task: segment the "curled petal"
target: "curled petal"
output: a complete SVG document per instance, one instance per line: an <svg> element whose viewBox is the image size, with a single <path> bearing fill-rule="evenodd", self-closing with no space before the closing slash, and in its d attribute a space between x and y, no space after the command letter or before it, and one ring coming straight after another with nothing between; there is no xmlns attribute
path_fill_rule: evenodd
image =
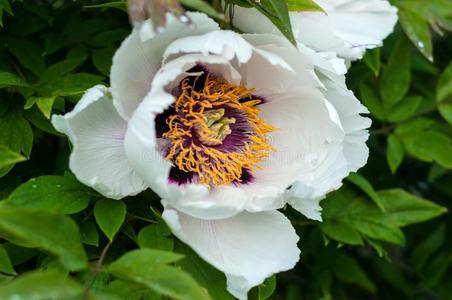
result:
<svg viewBox="0 0 452 300"><path fill-rule="evenodd" d="M114 199L118 199L139 193L147 187L129 164L124 151L124 138L127 127L126 121L121 118L115 109L107 88L103 86L96 86L87 91L72 112L63 115L54 115L51 122L57 130L67 135L74 146L69 160L70 168L75 174L79 181L93 188L105 196Z"/></svg>
<svg viewBox="0 0 452 300"><path fill-rule="evenodd" d="M294 267L299 258L300 251L297 247L298 237L288 219L281 213L277 211L272 211L256 213L243 212L233 217L220 220L211 221L194 218L167 206L162 216L176 236L195 250L201 257L212 265L226 274L228 291L239 299L246 299L248 290L262 282L268 277L275 273L288 270Z"/></svg>

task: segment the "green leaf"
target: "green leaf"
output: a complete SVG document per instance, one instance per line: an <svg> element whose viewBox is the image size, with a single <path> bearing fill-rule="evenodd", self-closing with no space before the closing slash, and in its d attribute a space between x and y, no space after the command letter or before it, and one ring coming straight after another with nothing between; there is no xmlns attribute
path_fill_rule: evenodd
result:
<svg viewBox="0 0 452 300"><path fill-rule="evenodd" d="M99 83L103 80L103 77L95 75L83 73L77 73L73 74L69 74L60 78L49 81L43 82L39 86L35 87L40 90L42 94L55 97L60 96L67 96L76 95L84 93L87 89Z"/></svg>
<svg viewBox="0 0 452 300"><path fill-rule="evenodd" d="M0 207L35 208L50 210L66 214L73 214L81 211L88 206L90 197L90 190L86 187L78 182L73 176L55 176L43 176L31 179L14 190L6 200L0 202Z"/></svg>
<svg viewBox="0 0 452 300"><path fill-rule="evenodd" d="M8 255L8 254L1 243L0 246L0 272L11 275L15 275L17 274L13 267Z"/></svg>
<svg viewBox="0 0 452 300"><path fill-rule="evenodd" d="M26 158L19 154L2 145L0 145L0 169L7 167L8 167L22 161L26 160Z"/></svg>
<svg viewBox="0 0 452 300"><path fill-rule="evenodd" d="M81 296L83 289L81 285L66 275L54 270L49 270L45 271L37 271L23 275L8 283L0 286L0 299L11 300L19 299L34 300L63 299L67 299Z"/></svg>
<svg viewBox="0 0 452 300"><path fill-rule="evenodd" d="M392 134L388 136L387 141L388 146L386 154L386 158L390 168L392 174L394 174L395 173L402 162L405 154L405 151L402 143L396 135Z"/></svg>
<svg viewBox="0 0 452 300"><path fill-rule="evenodd" d="M226 291L226 278L224 274L210 265L202 259L191 249L186 245L177 241L175 247L175 251L184 255L184 258L178 261L177 265L192 275L197 282L204 288L208 290L210 296L216 300L230 300L235 299Z"/></svg>
<svg viewBox="0 0 452 300"><path fill-rule="evenodd" d="M411 63L410 46L406 39L402 36L400 36L397 41L392 51L387 65L383 70L380 82L380 91L385 109L386 111L390 111L390 108L401 100L402 100L408 91L411 79L410 67Z"/></svg>
<svg viewBox="0 0 452 300"><path fill-rule="evenodd" d="M342 253L335 257L333 267L334 273L337 278L341 281L347 283L352 283L372 292L375 292L377 289L374 283L370 279L366 273L356 260L352 257L348 255Z"/></svg>
<svg viewBox="0 0 452 300"><path fill-rule="evenodd" d="M29 87L29 84L25 81L16 75L12 73L3 71L1 72L0 73L0 88L3 86L16 86Z"/></svg>
<svg viewBox="0 0 452 300"><path fill-rule="evenodd" d="M363 60L368 67L373 71L375 76L378 77L379 73L380 73L381 63L381 57L380 59L381 53L380 48L376 48L374 49L368 50L363 58Z"/></svg>
<svg viewBox="0 0 452 300"><path fill-rule="evenodd" d="M51 114L54 103L56 99L56 97L55 96L51 96L49 97L33 97L29 100L32 102L36 103L36 104L38 108L43 114L47 119L49 119Z"/></svg>
<svg viewBox="0 0 452 300"><path fill-rule="evenodd" d="M208 2L201 0L181 0L180 3L185 6L197 11L203 12L209 16L219 20L224 20L224 15L221 13L216 11Z"/></svg>
<svg viewBox="0 0 452 300"><path fill-rule="evenodd" d="M99 236L98 232L94 223L90 221L85 221L79 224L81 235L81 241L85 244L93 246L98 247L99 243Z"/></svg>
<svg viewBox="0 0 452 300"><path fill-rule="evenodd" d="M72 58L68 58L64 60L54 64L47 69L42 76L42 80L45 81L49 81L56 80L60 79L60 77L74 70L79 66L86 60L87 56L85 55L79 55L81 56L76 56Z"/></svg>
<svg viewBox="0 0 452 300"><path fill-rule="evenodd" d="M438 81L437 88L437 95L436 93L437 102L440 102L444 100L449 96L452 95L452 62L450 62L447 67L441 75Z"/></svg>
<svg viewBox="0 0 452 300"><path fill-rule="evenodd" d="M415 113L422 102L423 98L419 96L410 96L405 98L401 101L392 107L392 108L387 114L387 119L391 122L400 122L405 121L412 117Z"/></svg>
<svg viewBox="0 0 452 300"><path fill-rule="evenodd" d="M0 26L3 27L3 18L2 20L3 15L3 11L6 11L9 15L13 15L10 5L8 0L0 0Z"/></svg>
<svg viewBox="0 0 452 300"><path fill-rule="evenodd" d="M419 118L406 123L397 127L396 133L403 143L404 147L408 154L420 160L428 162L436 162L442 166L448 168L452 168L452 156L449 154L452 153L452 138L450 135L439 123L429 119Z"/></svg>
<svg viewBox="0 0 452 300"><path fill-rule="evenodd" d="M311 0L288 0L287 2L289 10L290 11L312 11L323 12L323 10L315 1Z"/></svg>
<svg viewBox="0 0 452 300"><path fill-rule="evenodd" d="M9 38L7 44L11 54L16 57L21 64L32 72L39 77L45 70L45 66L44 59L42 55L42 50L39 46L28 40L22 39L15 39Z"/></svg>
<svg viewBox="0 0 452 300"><path fill-rule="evenodd" d="M41 130L48 133L52 134L53 135L62 136L64 135L60 133L55 130L49 119L47 119L39 109L35 107L31 107L33 108L28 109L23 112L23 116L32 124Z"/></svg>
<svg viewBox="0 0 452 300"><path fill-rule="evenodd" d="M427 17L426 19L422 12L415 13L409 10L401 9L399 12L400 22L405 32L412 42L416 47L429 61L433 62L432 47L432 41Z"/></svg>
<svg viewBox="0 0 452 300"><path fill-rule="evenodd" d="M322 222L320 225L321 230L329 237L342 243L353 245L363 245L364 243L361 235L358 230L353 227L347 223L336 220L325 220L325 222Z"/></svg>
<svg viewBox="0 0 452 300"><path fill-rule="evenodd" d="M386 208L388 213L384 217L384 222L389 222L398 226L405 226L426 221L436 217L446 212L447 209L432 202L409 193L401 189L390 189L388 190L377 191L379 196Z"/></svg>
<svg viewBox="0 0 452 300"><path fill-rule="evenodd" d="M170 251L173 250L174 242L168 231L164 229L162 231L162 225L167 226L161 221L157 224L148 225L139 231L138 235L137 242L140 248L150 248Z"/></svg>
<svg viewBox="0 0 452 300"><path fill-rule="evenodd" d="M112 59L114 52L115 54L115 49L112 47L108 47L103 49L93 50L92 55L92 57L93 63L98 70L102 73L107 76L109 76L110 70L112 63Z"/></svg>
<svg viewBox="0 0 452 300"><path fill-rule="evenodd" d="M119 230L125 219L127 208L123 201L117 200L106 199L102 199L97 201L94 208L94 215L97 223L106 236L112 241Z"/></svg>
<svg viewBox="0 0 452 300"><path fill-rule="evenodd" d="M441 115L448 123L452 125L452 103L440 103L438 106L438 110Z"/></svg>
<svg viewBox="0 0 452 300"><path fill-rule="evenodd" d="M374 189L369 181L358 173L351 173L347 178L347 180L355 185L367 194L382 211L386 211L385 210L384 206L375 190Z"/></svg>
<svg viewBox="0 0 452 300"><path fill-rule="evenodd" d="M259 300L264 300L268 299L272 296L275 291L276 287L276 276L273 275L265 280L262 284L258 286L258 290Z"/></svg>
<svg viewBox="0 0 452 300"><path fill-rule="evenodd" d="M427 263L428 262L428 258L435 254L441 246L446 240L446 227L444 223L439 226L424 240L420 244L415 247L411 257L411 261L417 271L420 272Z"/></svg>
<svg viewBox="0 0 452 300"><path fill-rule="evenodd" d="M14 109L6 110L2 113L0 108L0 145L3 145L15 152L24 154L27 159L30 155L33 142L33 133L30 124L22 116L20 112Z"/></svg>
<svg viewBox="0 0 452 300"><path fill-rule="evenodd" d="M248 4L253 6L272 22L289 41L294 45L296 45L296 41L293 35L292 28L289 16L288 6L285 0L263 0L258 2L253 0L245 0Z"/></svg>
<svg viewBox="0 0 452 300"><path fill-rule="evenodd" d="M111 1L113 2L109 2L100 4L92 5L87 5L83 7L87 8L115 8L127 13L127 3L124 1Z"/></svg>
<svg viewBox="0 0 452 300"><path fill-rule="evenodd" d="M383 108L383 106L379 98L374 91L363 82L361 82L359 86L360 93L361 97L361 99L364 104L369 110L371 112L372 116L379 120L380 120L384 121L386 117L385 116L385 112Z"/></svg>
<svg viewBox="0 0 452 300"><path fill-rule="evenodd" d="M130 281L141 284L158 293L175 299L188 300L194 300L211 299L186 272L166 264L180 260L182 256L174 253L158 250L142 249L129 252L107 267L107 270L115 276Z"/></svg>
<svg viewBox="0 0 452 300"><path fill-rule="evenodd" d="M0 210L0 235L9 240L19 245L27 247L38 247L58 256L62 265L71 270L79 270L85 268L87 262L86 255L80 241L80 234L76 223L68 217L45 210L40 209L20 208L8 208L2 207Z"/></svg>

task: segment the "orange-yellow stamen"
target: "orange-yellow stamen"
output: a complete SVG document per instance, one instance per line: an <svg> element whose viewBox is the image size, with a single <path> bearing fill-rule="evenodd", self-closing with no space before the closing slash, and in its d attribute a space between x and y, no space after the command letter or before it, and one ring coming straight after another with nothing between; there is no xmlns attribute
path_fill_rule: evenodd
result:
<svg viewBox="0 0 452 300"><path fill-rule="evenodd" d="M185 78L181 83L181 93L174 105L175 113L166 119L169 129L163 136L170 141L170 147L165 159L171 160L178 169L185 172L193 172L197 174L199 183L216 186L240 181L243 169L254 170L263 159L267 157L272 149L267 140L266 135L275 129L257 116L260 111L257 105L262 101L252 96L253 90L245 87L231 84L224 80L207 75L205 80L203 89L197 92L190 83L189 78ZM245 115L251 129L246 138L246 142L240 151L229 152L213 146L221 145L232 131L231 127L237 120L232 117L225 117L225 109L232 109ZM194 142L194 134L200 143ZM200 76L193 81L195 85Z"/></svg>

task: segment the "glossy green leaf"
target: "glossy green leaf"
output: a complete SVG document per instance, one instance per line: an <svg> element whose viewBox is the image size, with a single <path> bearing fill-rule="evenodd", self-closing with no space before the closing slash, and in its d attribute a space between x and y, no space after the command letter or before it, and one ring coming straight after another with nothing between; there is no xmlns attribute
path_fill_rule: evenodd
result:
<svg viewBox="0 0 452 300"><path fill-rule="evenodd" d="M0 145L0 169L3 168L8 167L22 161L26 160L26 158L19 154L2 145Z"/></svg>
<svg viewBox="0 0 452 300"><path fill-rule="evenodd" d="M34 208L38 208L55 211L65 214L73 214L81 211L88 206L91 192L89 189L80 183L79 183L73 176L43 176L34 178L16 188L6 200L0 202L0 207Z"/></svg>
<svg viewBox="0 0 452 300"><path fill-rule="evenodd" d="M357 173L351 173L347 178L347 180L355 185L367 194L382 211L385 211L385 208L378 195L369 181L364 177Z"/></svg>
<svg viewBox="0 0 452 300"><path fill-rule="evenodd" d="M410 45L406 39L402 36L400 36L392 51L387 65L383 70L380 82L380 93L382 97L383 103L386 111L389 111L391 107L403 99L409 89L411 78L410 68L411 62Z"/></svg>
<svg viewBox="0 0 452 300"><path fill-rule="evenodd" d="M30 156L33 140L33 133L31 127L28 122L24 119L20 113L14 110L7 110L2 113L0 109L0 145L3 145L15 152L19 152L23 153L26 157Z"/></svg>
<svg viewBox="0 0 452 300"><path fill-rule="evenodd" d="M387 120L391 122L400 122L405 121L412 117L415 114L423 99L422 97L418 96L411 96L405 98L395 105L392 108L387 114Z"/></svg>
<svg viewBox="0 0 452 300"><path fill-rule="evenodd" d="M415 13L409 10L401 9L399 12L400 22L405 32L412 42L416 47L429 61L433 61L432 48L432 41L429 27L428 20L422 12Z"/></svg>
<svg viewBox="0 0 452 300"><path fill-rule="evenodd" d="M35 88L39 89L45 95L57 97L58 96L65 96L78 95L83 93L89 88L99 83L103 80L103 77L91 74L83 73L76 73L74 74L69 74L60 78L44 82L40 85Z"/></svg>
<svg viewBox="0 0 452 300"><path fill-rule="evenodd" d="M371 69L376 77L379 75L381 66L381 53L380 48L376 48L374 49L368 50L363 58L363 60L367 66Z"/></svg>
<svg viewBox="0 0 452 300"><path fill-rule="evenodd" d="M258 292L259 300L263 300L270 299L274 292L275 292L276 286L276 277L274 276L270 276L272 277L267 278L263 283L258 286Z"/></svg>
<svg viewBox="0 0 452 300"><path fill-rule="evenodd" d="M385 222L389 222L398 226L405 226L429 220L445 213L447 209L435 203L409 193L401 189L391 189L387 190L378 191L378 195L387 209L387 213L384 217Z"/></svg>
<svg viewBox="0 0 452 300"><path fill-rule="evenodd" d="M96 227L94 223L90 221L86 221L79 224L80 231L81 235L81 239L82 243L89 245L98 247L99 245L99 235Z"/></svg>
<svg viewBox="0 0 452 300"><path fill-rule="evenodd" d="M117 200L106 199L102 199L97 201L94 208L94 215L97 223L101 229L110 240L113 240L115 236L124 222L127 210L126 206L123 201Z"/></svg>
<svg viewBox="0 0 452 300"><path fill-rule="evenodd" d="M40 209L20 208L6 208L2 207L0 210L0 236L1 236L17 244L29 247L39 247L59 257L61 263L70 270L79 270L85 268L87 263L85 253L80 241L80 235L79 230L75 222L68 217L45 210Z"/></svg>
<svg viewBox="0 0 452 300"><path fill-rule="evenodd" d="M9 300L37 300L60 299L68 299L82 296L83 288L79 283L65 275L57 271L51 270L45 271L36 271L32 273L28 273L4 285L0 285L0 299Z"/></svg>
<svg viewBox="0 0 452 300"><path fill-rule="evenodd" d="M167 231L161 229L161 225L157 224L152 224L143 228L138 234L137 241L140 248L148 248L164 250L170 251L174 248L174 243L173 239ZM161 223L163 222L158 222ZM167 224L162 224L165 225Z"/></svg>
<svg viewBox="0 0 452 300"><path fill-rule="evenodd" d="M311 0L288 0L287 2L289 10L290 11L312 11L323 12L323 10L315 1Z"/></svg>
<svg viewBox="0 0 452 300"><path fill-rule="evenodd" d="M385 120L385 113L382 102L381 101L375 92L363 82L361 82L359 86L360 95L360 99L363 103L369 110L371 112L372 116L379 120Z"/></svg>
<svg viewBox="0 0 452 300"><path fill-rule="evenodd" d="M211 299L186 272L166 264L180 260L183 256L173 253L159 250L143 249L129 252L108 266L108 271L117 277L137 283L141 284L156 292L170 297L174 299L189 300L194 300Z"/></svg>
<svg viewBox="0 0 452 300"><path fill-rule="evenodd" d="M29 85L26 81L14 74L9 72L2 71L1 73L0 71L0 88L3 86L18 86L29 87Z"/></svg>
<svg viewBox="0 0 452 300"><path fill-rule="evenodd" d="M386 158L389 165L390 169L393 174L395 173L402 162L405 154L405 151L402 143L399 138L395 135L394 136L393 134L388 136L387 142L388 146L386 154Z"/></svg>
<svg viewBox="0 0 452 300"><path fill-rule="evenodd" d="M13 267L8 254L4 248L2 244L0 244L0 272L11 275L15 275L17 274Z"/></svg>
<svg viewBox="0 0 452 300"><path fill-rule="evenodd" d="M452 95L452 62L450 62L447 67L441 75L438 81L437 88L437 93L436 97L438 102L444 101L447 97Z"/></svg>
<svg viewBox="0 0 452 300"><path fill-rule="evenodd" d="M42 49L36 44L28 40L24 39L15 39L12 38L7 41L8 50L9 49L11 54L16 57L20 64L31 71L36 75L39 76L44 73L45 69L45 64L44 59L42 55Z"/></svg>
<svg viewBox="0 0 452 300"><path fill-rule="evenodd" d="M438 110L441 115L448 123L452 125L452 103L439 103L438 108Z"/></svg>

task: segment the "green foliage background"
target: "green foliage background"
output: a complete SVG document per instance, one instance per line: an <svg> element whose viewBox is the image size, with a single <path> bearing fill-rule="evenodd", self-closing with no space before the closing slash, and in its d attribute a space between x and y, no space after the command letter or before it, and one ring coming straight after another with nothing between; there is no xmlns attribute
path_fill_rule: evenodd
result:
<svg viewBox="0 0 452 300"><path fill-rule="evenodd" d="M49 121L50 114L68 112L87 88L101 82L107 84L112 54L130 31L124 2L43 0L0 1L0 124L0 260L0 299L232 299L225 289L225 276L206 264L188 248L174 238L160 217L159 198L150 191L119 201L105 199L94 191L78 183L68 169L69 142L53 129ZM369 109L373 120L369 142L370 156L367 166L347 178L343 187L322 202L324 223L314 222L289 209L285 210L301 238L302 259L294 270L272 277L250 293L250 299L452 299L451 268L452 259L450 206L452 199L452 42L447 31L452 29L452 3L447 0L392 0L399 9L400 23L381 49L368 51L363 61L353 63L347 78L349 86ZM252 1L233 1L243 6L256 6L278 26L288 38L292 39L287 10L317 10L308 0L263 0L259 3ZM218 2L180 1L189 8L203 11L220 20L225 16L215 8Z"/></svg>

